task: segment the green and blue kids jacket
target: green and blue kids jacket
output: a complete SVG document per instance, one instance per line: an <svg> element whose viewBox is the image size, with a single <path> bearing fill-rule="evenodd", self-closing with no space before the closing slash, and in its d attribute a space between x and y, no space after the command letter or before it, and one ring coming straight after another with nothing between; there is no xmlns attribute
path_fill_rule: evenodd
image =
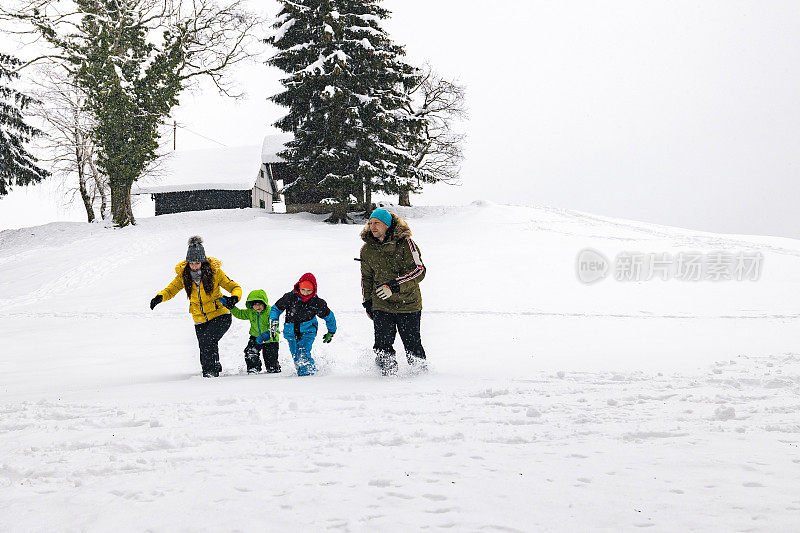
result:
<svg viewBox="0 0 800 533"><path fill-rule="evenodd" d="M249 292L246 302L246 309L240 309L233 307L230 311L232 315L238 319L250 321L250 336L257 337L263 333L269 332L270 310L266 293L260 289ZM252 304L257 301L264 302L265 308L260 314L252 309ZM279 342L279 334L275 335L274 339L269 340L266 342Z"/></svg>

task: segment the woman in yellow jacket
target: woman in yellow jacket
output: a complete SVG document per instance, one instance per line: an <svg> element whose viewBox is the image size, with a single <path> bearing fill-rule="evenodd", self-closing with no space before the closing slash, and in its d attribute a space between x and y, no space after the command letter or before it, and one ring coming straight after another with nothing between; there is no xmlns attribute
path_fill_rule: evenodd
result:
<svg viewBox="0 0 800 533"><path fill-rule="evenodd" d="M222 369L219 360L218 342L229 328L232 320L229 311L242 296L242 291L239 285L228 277L220 268L222 262L212 257L206 257L201 238L197 235L189 238L186 260L179 263L175 268L176 276L172 282L152 299L150 305L151 311L157 305L174 297L183 289L190 301L189 309L194 321L200 352L200 359L203 377L217 377ZM229 298L221 295L220 286L232 294Z"/></svg>

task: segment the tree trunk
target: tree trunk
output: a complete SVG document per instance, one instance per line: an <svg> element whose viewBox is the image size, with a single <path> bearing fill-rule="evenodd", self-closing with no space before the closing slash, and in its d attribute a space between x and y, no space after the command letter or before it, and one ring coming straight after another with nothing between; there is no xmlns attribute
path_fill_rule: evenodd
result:
<svg viewBox="0 0 800 533"><path fill-rule="evenodd" d="M399 197L398 202L400 206L411 206L410 199L410 188L401 188L399 193Z"/></svg>
<svg viewBox="0 0 800 533"><path fill-rule="evenodd" d="M104 221L106 218L108 205L107 207L107 196L106 191L102 183L99 183L98 186L101 198L101 217Z"/></svg>
<svg viewBox="0 0 800 533"><path fill-rule="evenodd" d="M108 213L108 197L105 184L94 163L93 156L90 152L88 162L95 185L95 190L99 192L101 199L101 217L104 221Z"/></svg>
<svg viewBox="0 0 800 533"><path fill-rule="evenodd" d="M93 207L93 199L89 194L86 185L86 181L85 168L83 164L79 163L77 166L79 182L79 190L87 215L88 222L91 223L95 221L95 213Z"/></svg>
<svg viewBox="0 0 800 533"><path fill-rule="evenodd" d="M333 212L329 218L324 221L332 224L342 223L343 224L352 224L355 222L347 216L348 209L348 204L345 202L341 202L334 205Z"/></svg>
<svg viewBox="0 0 800 533"><path fill-rule="evenodd" d="M365 198L363 204L365 212L364 216L367 217L371 214L372 208L372 193L371 184L367 181L365 191Z"/></svg>
<svg viewBox="0 0 800 533"><path fill-rule="evenodd" d="M362 182L360 188L359 186L357 202L361 205L364 205L365 201L365 190L369 190L371 188L367 186L369 182L362 179Z"/></svg>
<svg viewBox="0 0 800 533"><path fill-rule="evenodd" d="M113 222L116 227L123 227L135 224L130 201L130 197L131 183L114 185L112 182L111 189L111 211Z"/></svg>

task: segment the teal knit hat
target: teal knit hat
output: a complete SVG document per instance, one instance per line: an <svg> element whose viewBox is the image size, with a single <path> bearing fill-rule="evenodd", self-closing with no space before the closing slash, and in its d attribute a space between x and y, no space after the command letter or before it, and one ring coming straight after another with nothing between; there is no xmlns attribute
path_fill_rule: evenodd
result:
<svg viewBox="0 0 800 533"><path fill-rule="evenodd" d="M388 226L391 226L392 220L392 215L387 210L380 208L374 210L370 216L370 219L376 218Z"/></svg>

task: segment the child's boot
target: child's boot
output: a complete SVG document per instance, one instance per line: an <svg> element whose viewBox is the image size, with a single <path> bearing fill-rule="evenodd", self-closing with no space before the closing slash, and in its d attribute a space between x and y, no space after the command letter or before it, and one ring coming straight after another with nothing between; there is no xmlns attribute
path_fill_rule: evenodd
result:
<svg viewBox="0 0 800 533"><path fill-rule="evenodd" d="M278 342L265 344L263 348L264 365L266 373L278 373L282 371L278 359Z"/></svg>
<svg viewBox="0 0 800 533"><path fill-rule="evenodd" d="M253 374L261 372L261 363L259 354L257 349L253 348L249 346L245 349L245 360L248 374Z"/></svg>
<svg viewBox="0 0 800 533"><path fill-rule="evenodd" d="M297 370L298 376L308 376L316 373L316 367L315 362L311 355L311 352L313 344L313 338L308 335L298 340L295 361L295 365Z"/></svg>

